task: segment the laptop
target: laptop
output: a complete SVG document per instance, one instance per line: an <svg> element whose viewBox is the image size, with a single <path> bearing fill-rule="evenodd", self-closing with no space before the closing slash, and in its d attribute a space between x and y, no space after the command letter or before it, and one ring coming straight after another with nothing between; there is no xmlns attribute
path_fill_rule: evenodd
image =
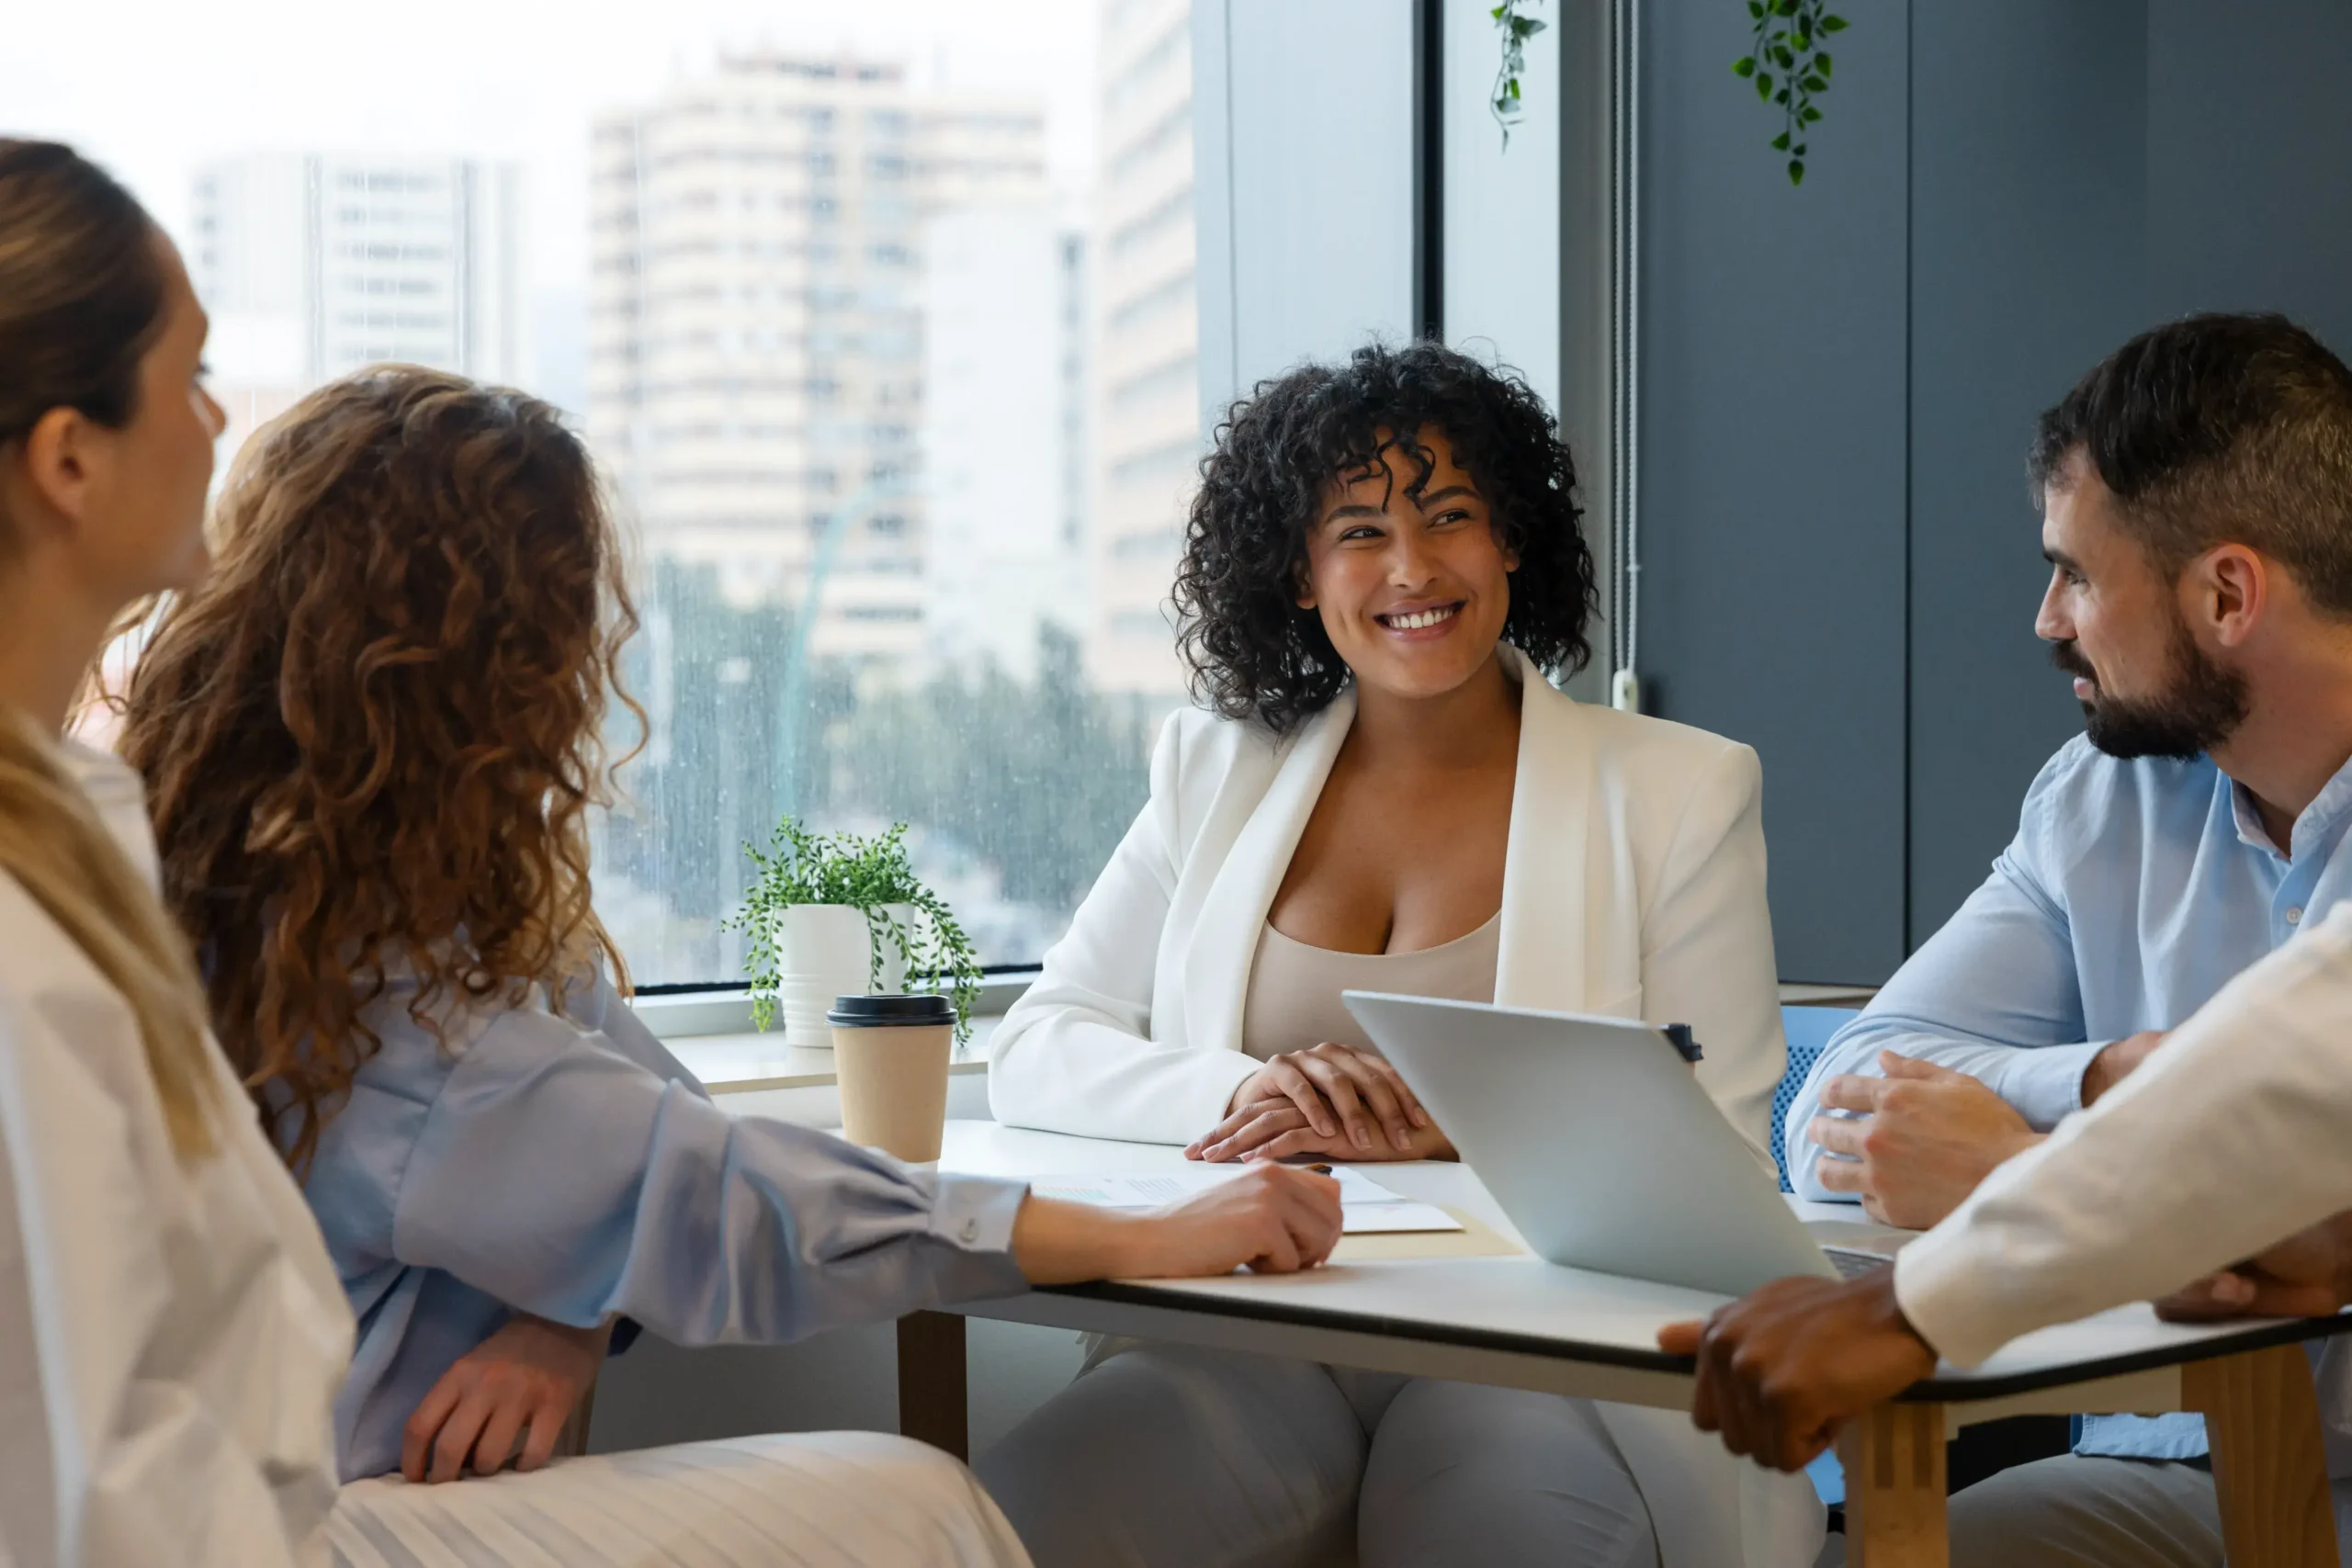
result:
<svg viewBox="0 0 2352 1568"><path fill-rule="evenodd" d="M1352 990L1342 998L1376 1049L1392 1062L1536 1254L1557 1264L1736 1296L1790 1274L1848 1278L1886 1265L1905 1236L1857 1222L1802 1222L1779 1191L1777 1179L1698 1084L1691 1067L1663 1030L1626 1020Z"/></svg>

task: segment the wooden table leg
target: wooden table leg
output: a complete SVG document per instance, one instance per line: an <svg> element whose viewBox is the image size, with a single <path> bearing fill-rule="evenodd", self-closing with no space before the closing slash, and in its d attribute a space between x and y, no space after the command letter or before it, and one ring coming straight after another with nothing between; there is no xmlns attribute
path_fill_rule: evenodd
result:
<svg viewBox="0 0 2352 1568"><path fill-rule="evenodd" d="M965 1320L958 1314L923 1311L901 1316L897 1325L899 1423L901 1434L940 1448L961 1460L968 1460L968 1423Z"/></svg>
<svg viewBox="0 0 2352 1568"><path fill-rule="evenodd" d="M2225 1554L2232 1568L2335 1568L2338 1561L2332 1501L2310 1363L2301 1347L2290 1345L2191 1363L2182 1367L2182 1406L2205 1416L2223 1527Z"/></svg>
<svg viewBox="0 0 2352 1568"><path fill-rule="evenodd" d="M1944 1413L1940 1404L1891 1403L1875 1407L1848 1427L1839 1442L1847 1485L1846 1519L1849 1568L1949 1568Z"/></svg>

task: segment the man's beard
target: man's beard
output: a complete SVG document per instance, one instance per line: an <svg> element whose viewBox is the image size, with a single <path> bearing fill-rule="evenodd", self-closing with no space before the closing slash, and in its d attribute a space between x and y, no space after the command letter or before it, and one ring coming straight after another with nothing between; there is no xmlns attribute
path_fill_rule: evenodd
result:
<svg viewBox="0 0 2352 1568"><path fill-rule="evenodd" d="M2154 697L2120 698L2099 690L2094 671L2071 639L2052 645L2052 659L2061 671L2093 682L2095 696L2082 701L2086 718L2086 737L2098 750L2120 760L2153 757L2190 760L2228 739L2245 717L2247 706L2244 678L2215 664L2197 645L2177 612L2173 621L2171 678L2165 690Z"/></svg>

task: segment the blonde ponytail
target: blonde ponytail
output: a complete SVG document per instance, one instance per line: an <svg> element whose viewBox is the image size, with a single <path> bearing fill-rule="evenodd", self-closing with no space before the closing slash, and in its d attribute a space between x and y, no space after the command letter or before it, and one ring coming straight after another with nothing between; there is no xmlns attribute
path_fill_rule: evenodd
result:
<svg viewBox="0 0 2352 1568"><path fill-rule="evenodd" d="M0 863L123 998L133 1016L175 1149L185 1161L210 1152L220 1097L206 1032L204 994L186 941L80 788L61 770L52 748L21 713L0 706Z"/></svg>

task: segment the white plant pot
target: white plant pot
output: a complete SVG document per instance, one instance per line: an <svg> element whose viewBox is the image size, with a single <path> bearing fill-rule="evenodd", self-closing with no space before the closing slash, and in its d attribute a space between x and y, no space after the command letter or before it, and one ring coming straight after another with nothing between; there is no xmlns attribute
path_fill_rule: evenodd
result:
<svg viewBox="0 0 2352 1568"><path fill-rule="evenodd" d="M836 997L877 989L871 985L873 941L865 911L851 906L807 905L783 909L775 920L778 965L777 1003L788 1046L830 1049L832 1043L827 1014ZM884 939L878 992L903 990L907 965L896 943ZM885 909L921 943L927 932L919 910L911 905L893 905Z"/></svg>

